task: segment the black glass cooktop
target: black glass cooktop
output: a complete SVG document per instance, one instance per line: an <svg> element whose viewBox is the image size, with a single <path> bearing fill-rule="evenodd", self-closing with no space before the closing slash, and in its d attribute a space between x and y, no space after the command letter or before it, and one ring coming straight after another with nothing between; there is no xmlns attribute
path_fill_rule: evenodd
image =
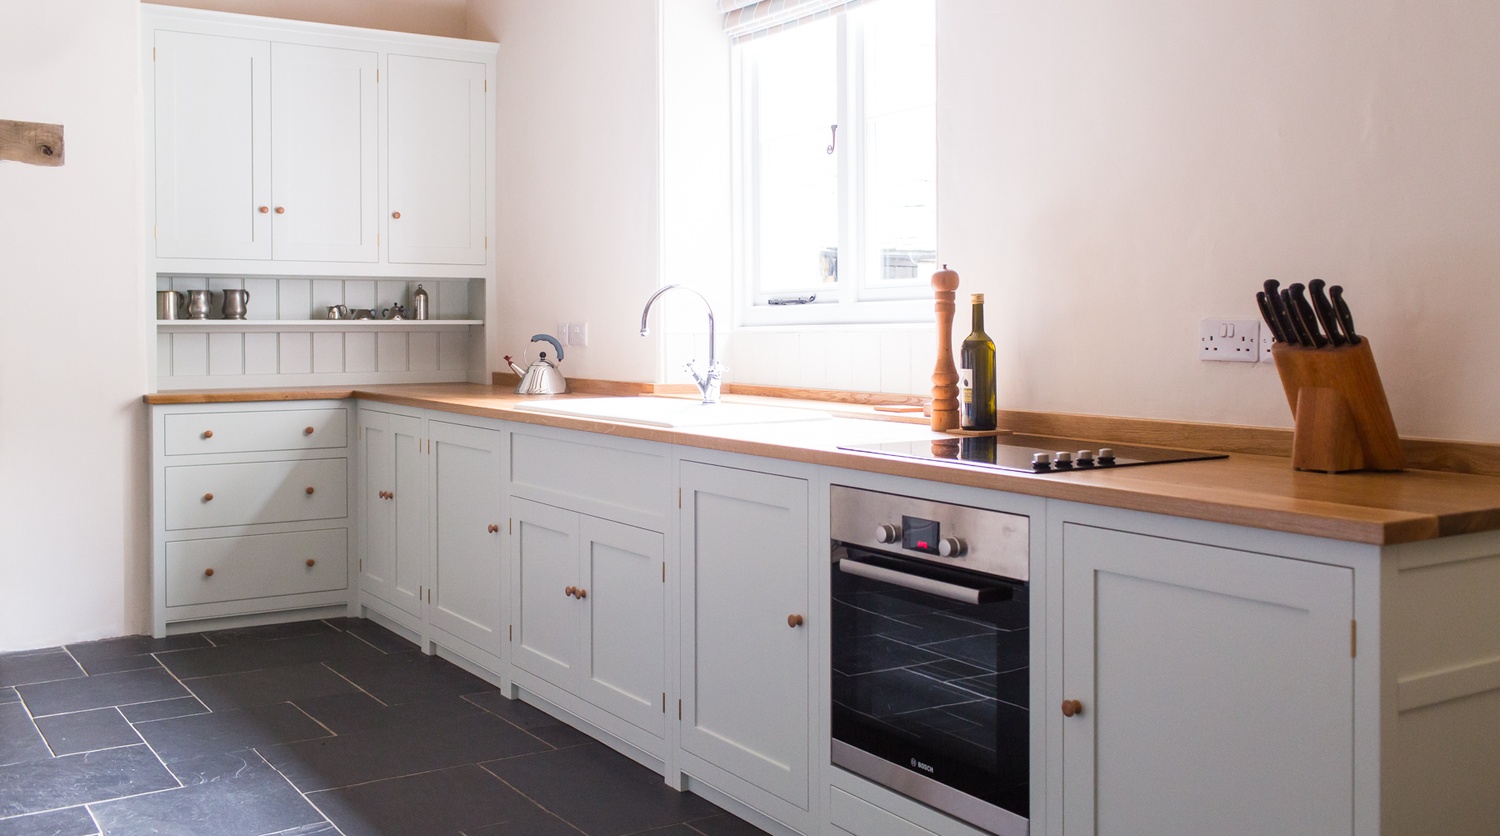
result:
<svg viewBox="0 0 1500 836"><path fill-rule="evenodd" d="M839 446L841 450L870 453L895 457L947 462L976 467L1030 473L1063 473L1153 464L1227 458L1227 455L1166 448L1121 445L1101 446L1099 442L1074 439L1012 434L999 434L845 446Z"/></svg>

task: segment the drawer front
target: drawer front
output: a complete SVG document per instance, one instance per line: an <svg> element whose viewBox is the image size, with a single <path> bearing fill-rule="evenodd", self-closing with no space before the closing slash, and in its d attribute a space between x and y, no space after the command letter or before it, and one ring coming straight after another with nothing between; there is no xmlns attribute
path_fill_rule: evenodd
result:
<svg viewBox="0 0 1500 836"><path fill-rule="evenodd" d="M512 434L511 457L511 482L516 493L543 502L653 530L660 530L665 521L663 511L672 495L667 445L642 442L631 444L583 433L562 438L529 435L517 432Z"/></svg>
<svg viewBox="0 0 1500 836"><path fill-rule="evenodd" d="M936 836L932 832L883 809L843 791L836 787L831 787L829 821L841 831L858 836Z"/></svg>
<svg viewBox="0 0 1500 836"><path fill-rule="evenodd" d="M335 529L170 542L166 544L166 603L168 607L253 599L274 596L347 589L348 584L347 529Z"/></svg>
<svg viewBox="0 0 1500 836"><path fill-rule="evenodd" d="M321 459L168 467L164 469L165 527L170 530L343 518L347 516L347 458Z"/></svg>
<svg viewBox="0 0 1500 836"><path fill-rule="evenodd" d="M165 417L163 447L166 455L178 455L343 448L347 446L347 410L343 408L322 409L170 414Z"/></svg>

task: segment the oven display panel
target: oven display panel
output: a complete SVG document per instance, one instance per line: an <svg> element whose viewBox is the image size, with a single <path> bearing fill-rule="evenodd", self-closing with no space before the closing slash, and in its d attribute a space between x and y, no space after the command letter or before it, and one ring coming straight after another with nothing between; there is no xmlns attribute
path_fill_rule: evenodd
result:
<svg viewBox="0 0 1500 836"><path fill-rule="evenodd" d="M902 547L906 549L931 554L939 554L940 524L936 521L903 515L902 520Z"/></svg>

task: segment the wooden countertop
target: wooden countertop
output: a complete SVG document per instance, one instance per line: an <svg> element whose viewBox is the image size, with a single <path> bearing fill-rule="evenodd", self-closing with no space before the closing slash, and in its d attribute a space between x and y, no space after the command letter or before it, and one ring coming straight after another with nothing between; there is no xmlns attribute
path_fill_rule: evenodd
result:
<svg viewBox="0 0 1500 836"><path fill-rule="evenodd" d="M253 390L214 390L161 393L144 398L150 404L188 404L356 398L449 412L867 471L1370 544L1393 544L1500 529L1500 477L1423 470L1332 475L1294 471L1285 457L1233 453L1228 459L1052 475L994 472L966 467L840 451L837 444L936 438L923 420L884 415L862 405L799 401L794 403L835 413L835 421L668 429L571 418L514 410L523 398L503 388L472 384L408 384L402 385ZM725 399L788 404L761 398L729 396Z"/></svg>

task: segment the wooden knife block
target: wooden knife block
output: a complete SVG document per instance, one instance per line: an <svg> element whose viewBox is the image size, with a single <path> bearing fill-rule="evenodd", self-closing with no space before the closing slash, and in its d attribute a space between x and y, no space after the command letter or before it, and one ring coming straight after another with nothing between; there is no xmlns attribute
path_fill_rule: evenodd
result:
<svg viewBox="0 0 1500 836"><path fill-rule="evenodd" d="M1404 469L1404 455L1368 340L1362 337L1359 345L1320 349L1274 344L1271 351L1294 417L1293 464L1294 469L1332 473L1362 470L1398 471Z"/></svg>

